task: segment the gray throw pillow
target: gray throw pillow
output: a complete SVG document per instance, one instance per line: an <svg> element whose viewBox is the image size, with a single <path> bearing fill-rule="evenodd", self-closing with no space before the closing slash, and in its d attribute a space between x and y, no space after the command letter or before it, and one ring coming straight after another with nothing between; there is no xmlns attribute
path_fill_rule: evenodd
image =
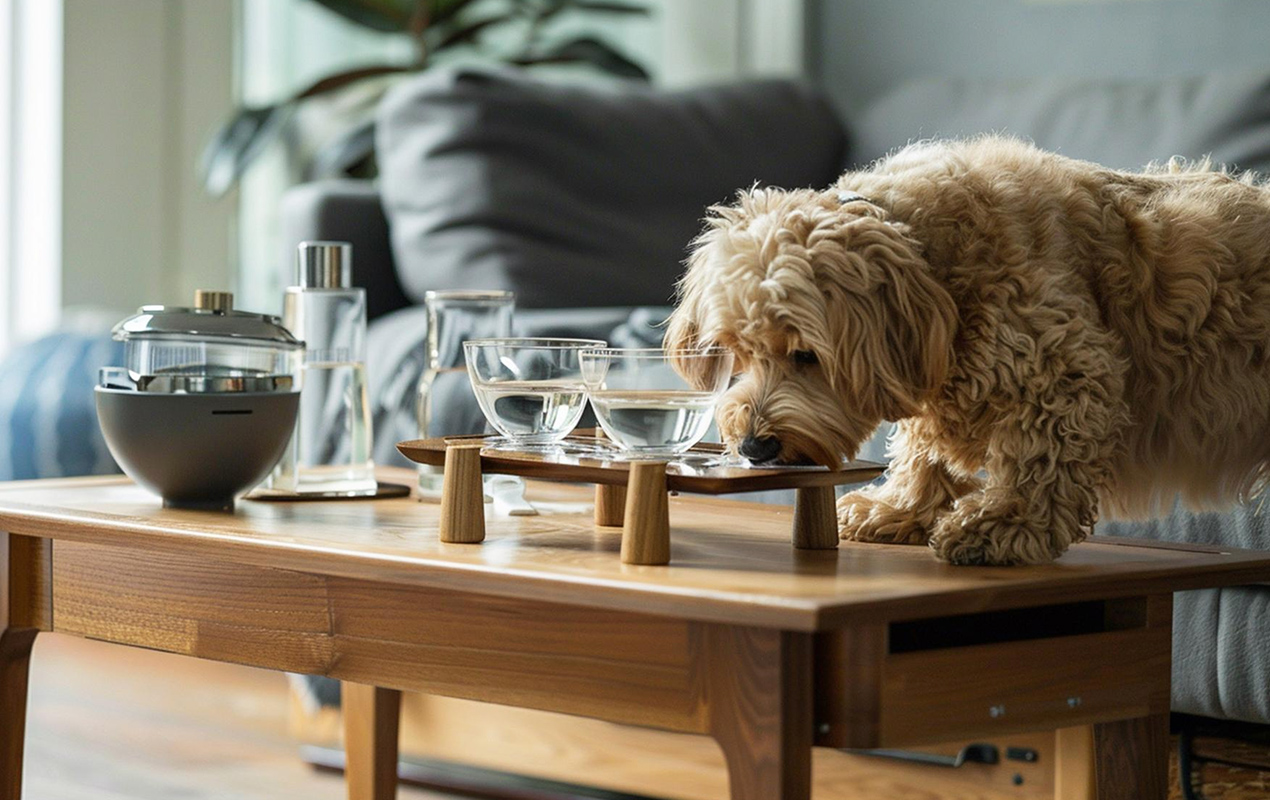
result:
<svg viewBox="0 0 1270 800"><path fill-rule="evenodd" d="M844 156L844 134L828 103L809 89L788 81L759 81L673 93L660 92L640 84L583 86L544 82L517 70L435 69L392 91L380 107L377 130L380 182L399 278L407 293L418 302L429 289L475 288L515 290L520 308L666 304L671 299L688 243L699 231L705 208L756 182L789 187L826 185L836 177Z"/></svg>

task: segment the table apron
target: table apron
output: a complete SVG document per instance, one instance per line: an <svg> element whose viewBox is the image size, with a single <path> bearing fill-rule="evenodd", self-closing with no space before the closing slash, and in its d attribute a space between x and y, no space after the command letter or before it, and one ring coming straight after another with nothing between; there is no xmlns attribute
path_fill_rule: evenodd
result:
<svg viewBox="0 0 1270 800"><path fill-rule="evenodd" d="M951 741L966 741L1023 732L1056 729L1167 714L1170 700L1172 595L1164 594L921 621L919 633L907 632L905 644L896 644L897 624L878 623L817 635L815 653L817 744L850 748L903 747Z"/></svg>
<svg viewBox="0 0 1270 800"><path fill-rule="evenodd" d="M858 625L816 635L699 622L654 615L325 575L107 545L9 536L10 576L26 571L30 577L9 588L16 622L72 635L208 659L334 678L355 683L597 718L618 723L725 737L732 723L719 717L720 709L764 692L804 685L815 744L832 747L899 747L1134 718L1168 712L1170 674L1171 595L1105 601L1108 622L1103 630L1052 636L1024 631L1015 640L895 650L891 622ZM762 682L737 693L728 674L746 661ZM794 722L788 711L804 702L796 694L763 718Z"/></svg>
<svg viewBox="0 0 1270 800"><path fill-rule="evenodd" d="M52 565L51 630L62 633L208 659L335 678L350 682L606 719L610 721L685 732L707 732L709 723L700 662L711 625L655 616L421 587L388 584L77 542L57 541Z"/></svg>

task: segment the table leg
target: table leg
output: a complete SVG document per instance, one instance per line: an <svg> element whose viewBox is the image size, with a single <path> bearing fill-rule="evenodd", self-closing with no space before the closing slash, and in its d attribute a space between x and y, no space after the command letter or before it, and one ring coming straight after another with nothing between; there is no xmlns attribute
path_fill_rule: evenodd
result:
<svg viewBox="0 0 1270 800"><path fill-rule="evenodd" d="M347 682L341 684L345 753L345 780L349 800L392 800L397 795L398 739L401 693L397 691Z"/></svg>
<svg viewBox="0 0 1270 800"><path fill-rule="evenodd" d="M1098 800L1165 800L1168 794L1169 718L1167 713L1158 713L1150 716L1094 725L1094 740L1095 776Z"/></svg>
<svg viewBox="0 0 1270 800"><path fill-rule="evenodd" d="M811 784L811 750L813 735L812 670L812 640L810 635L741 627L716 626L708 629L707 658L703 667L711 734L720 745L727 763L731 800L809 800Z"/></svg>
<svg viewBox="0 0 1270 800"><path fill-rule="evenodd" d="M21 794L29 664L30 653L38 631L31 628L9 628L0 633L0 800L20 800Z"/></svg>

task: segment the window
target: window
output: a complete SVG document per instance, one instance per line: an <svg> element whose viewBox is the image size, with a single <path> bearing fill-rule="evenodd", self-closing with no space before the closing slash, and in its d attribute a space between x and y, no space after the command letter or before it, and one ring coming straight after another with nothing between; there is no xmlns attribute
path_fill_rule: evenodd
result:
<svg viewBox="0 0 1270 800"><path fill-rule="evenodd" d="M51 0L0 0L0 354L17 342L40 335L58 323L60 304L61 79L62 3Z"/></svg>

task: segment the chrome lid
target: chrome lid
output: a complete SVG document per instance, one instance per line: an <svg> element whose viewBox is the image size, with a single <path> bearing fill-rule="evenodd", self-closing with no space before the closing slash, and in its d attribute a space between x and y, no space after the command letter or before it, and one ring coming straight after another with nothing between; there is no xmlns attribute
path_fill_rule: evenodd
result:
<svg viewBox="0 0 1270 800"><path fill-rule="evenodd" d="M191 307L149 305L141 306L136 314L123 320L112 328L112 338L125 342L140 338L172 338L214 340L245 345L264 345L290 350L298 350L304 346L282 324L276 316L234 310L232 293L200 290L195 295L195 305Z"/></svg>
<svg viewBox="0 0 1270 800"><path fill-rule="evenodd" d="M102 387L159 393L294 392L299 382L299 366L304 346L282 325L277 317L234 310L231 293L199 290L193 307L142 306L137 313L114 326L113 338L125 343L125 367L102 369Z"/></svg>

